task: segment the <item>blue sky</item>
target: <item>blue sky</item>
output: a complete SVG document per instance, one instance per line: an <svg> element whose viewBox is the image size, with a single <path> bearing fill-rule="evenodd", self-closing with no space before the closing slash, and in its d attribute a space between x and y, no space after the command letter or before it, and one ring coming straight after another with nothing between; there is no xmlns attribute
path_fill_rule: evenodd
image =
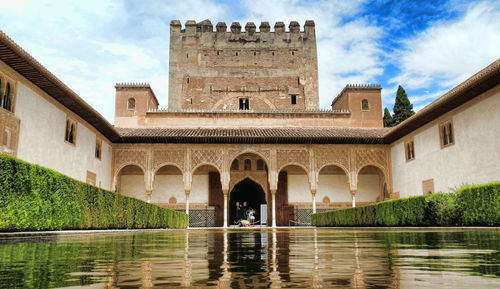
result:
<svg viewBox="0 0 500 289"><path fill-rule="evenodd" d="M267 0L229 1L188 0L180 1L120 1L116 0L48 1L0 0L0 28L36 59L89 103L112 123L114 115L114 84L118 82L149 82L163 107L167 105L168 75L169 24L171 19L201 21L209 18L214 25L219 21L244 23L253 20L257 25L262 21L283 21L287 24L294 19L303 25L306 19L315 19L318 45L320 104L321 108L328 108L332 100L346 84L369 83L382 84L382 104L392 110L396 88L400 83L405 89L416 110L421 108L500 57L500 1L273 1Z"/></svg>

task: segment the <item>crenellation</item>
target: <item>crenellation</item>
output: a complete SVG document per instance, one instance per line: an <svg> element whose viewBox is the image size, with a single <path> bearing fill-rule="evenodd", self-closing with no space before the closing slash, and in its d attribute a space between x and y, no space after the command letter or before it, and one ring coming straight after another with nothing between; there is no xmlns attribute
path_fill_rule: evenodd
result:
<svg viewBox="0 0 500 289"><path fill-rule="evenodd" d="M193 20L187 20L185 24L185 35L188 36L196 36L197 32L197 23Z"/></svg>
<svg viewBox="0 0 500 289"><path fill-rule="evenodd" d="M280 22L276 22L274 26L275 33L279 35L284 33L285 31L285 26L284 22L278 21Z"/></svg>
<svg viewBox="0 0 500 289"><path fill-rule="evenodd" d="M245 26L245 33L246 31L247 35L252 36L255 34L256 30L256 25L252 22L248 22Z"/></svg>
<svg viewBox="0 0 500 289"><path fill-rule="evenodd" d="M261 23L259 27L259 31L262 33L266 33L270 32L270 26L269 22L265 21L261 22Z"/></svg>
<svg viewBox="0 0 500 289"><path fill-rule="evenodd" d="M296 21L291 21L289 25L289 29L290 33L299 33L300 31L300 24Z"/></svg>
<svg viewBox="0 0 500 289"><path fill-rule="evenodd" d="M225 22L218 22L216 26L216 32L219 33L226 33L227 30L227 26Z"/></svg>

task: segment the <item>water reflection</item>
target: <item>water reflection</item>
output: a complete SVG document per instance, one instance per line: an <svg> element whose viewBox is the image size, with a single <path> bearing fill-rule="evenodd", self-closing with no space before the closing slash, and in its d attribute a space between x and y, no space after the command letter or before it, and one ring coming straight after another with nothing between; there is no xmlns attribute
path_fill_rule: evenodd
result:
<svg viewBox="0 0 500 289"><path fill-rule="evenodd" d="M246 229L242 230L181 230L154 232L108 234L60 235L51 237L18 239L0 237L0 288L49 288L92 285L92 288L143 288L184 287L243 288L247 287L294 288L413 288L417 287L464 288L500 287L500 231L370 231L323 229Z"/></svg>

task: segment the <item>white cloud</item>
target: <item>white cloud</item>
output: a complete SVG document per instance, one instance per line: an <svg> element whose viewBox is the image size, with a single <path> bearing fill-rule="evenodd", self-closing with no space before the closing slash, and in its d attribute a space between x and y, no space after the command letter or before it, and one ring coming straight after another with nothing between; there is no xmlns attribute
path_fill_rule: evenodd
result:
<svg viewBox="0 0 500 289"><path fill-rule="evenodd" d="M114 86L116 82L150 82L162 106L167 104L168 77L169 22L173 19L184 21L191 19L223 19L228 12L228 7L209 0L168 1L146 1L128 2L113 0L92 0L80 2L57 0L52 1L20 0L14 1L0 0L0 19L2 19L2 29L15 41L50 71L77 93L112 123L114 112Z"/></svg>
<svg viewBox="0 0 500 289"><path fill-rule="evenodd" d="M500 1L484 1L470 4L467 8L463 17L453 21L435 23L415 37L404 42L404 49L399 52L399 61L401 73L390 81L393 83L398 83L409 89L429 88L435 86L443 88L449 88L458 84L495 60L500 56Z"/></svg>
<svg viewBox="0 0 500 289"><path fill-rule="evenodd" d="M381 29L368 23L366 19L360 19L345 22L346 18L360 12L362 5L362 1L319 1L314 3L295 1L252 1L243 1L248 15L245 20L257 22L262 20L283 21L288 22L294 20L303 25L305 21L310 19L315 20L316 28L318 59L320 107L329 107L333 99L343 88L347 83L372 83L375 78L383 73L382 64L380 58L381 51L377 42L382 35Z"/></svg>

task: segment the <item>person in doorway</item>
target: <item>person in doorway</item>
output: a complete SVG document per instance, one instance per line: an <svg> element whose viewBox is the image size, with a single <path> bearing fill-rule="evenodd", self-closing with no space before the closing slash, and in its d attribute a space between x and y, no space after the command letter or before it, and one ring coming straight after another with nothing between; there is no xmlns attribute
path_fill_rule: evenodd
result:
<svg viewBox="0 0 500 289"><path fill-rule="evenodd" d="M250 206L248 213L248 219L251 225L253 225L255 220L255 210L253 210Z"/></svg>

